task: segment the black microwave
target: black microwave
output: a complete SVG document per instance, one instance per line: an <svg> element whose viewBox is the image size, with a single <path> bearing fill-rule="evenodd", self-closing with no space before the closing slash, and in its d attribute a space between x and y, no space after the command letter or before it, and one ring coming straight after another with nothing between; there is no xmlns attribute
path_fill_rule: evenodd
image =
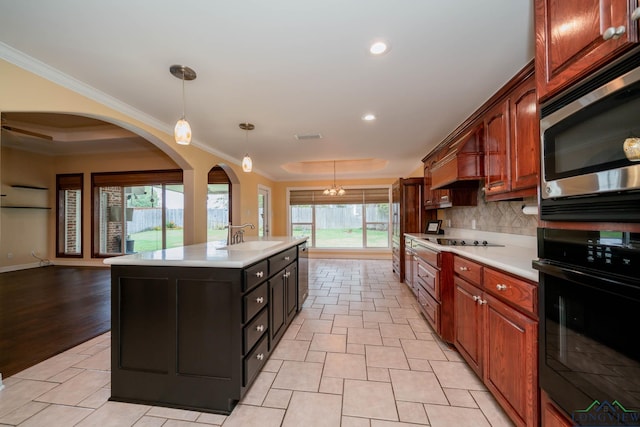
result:
<svg viewBox="0 0 640 427"><path fill-rule="evenodd" d="M626 58L575 89L541 106L541 119L540 123L542 160L541 165L540 216L542 220L553 221L640 222L640 52Z"/></svg>

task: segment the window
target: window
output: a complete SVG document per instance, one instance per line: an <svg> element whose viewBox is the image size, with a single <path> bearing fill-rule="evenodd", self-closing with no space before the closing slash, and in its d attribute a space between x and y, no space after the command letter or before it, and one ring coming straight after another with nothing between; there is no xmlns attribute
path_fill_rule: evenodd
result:
<svg viewBox="0 0 640 427"><path fill-rule="evenodd" d="M57 200L57 215L56 238L57 242L56 257L82 257L82 203L83 181L83 174L65 174L56 176Z"/></svg>
<svg viewBox="0 0 640 427"><path fill-rule="evenodd" d="M184 241L183 236L184 214L184 190L181 170L156 171L92 174L93 256L110 256L182 246Z"/></svg>
<svg viewBox="0 0 640 427"><path fill-rule="evenodd" d="M208 172L207 216L207 241L214 241L225 240L227 237L227 227L231 219L231 182L225 171L220 166L216 166Z"/></svg>
<svg viewBox="0 0 640 427"><path fill-rule="evenodd" d="M389 188L363 188L361 189L349 189L345 195L340 197L323 195L322 190L290 190L289 195L291 226L291 235L304 235L309 237L309 246L317 248L388 248L390 239L389 232Z"/></svg>

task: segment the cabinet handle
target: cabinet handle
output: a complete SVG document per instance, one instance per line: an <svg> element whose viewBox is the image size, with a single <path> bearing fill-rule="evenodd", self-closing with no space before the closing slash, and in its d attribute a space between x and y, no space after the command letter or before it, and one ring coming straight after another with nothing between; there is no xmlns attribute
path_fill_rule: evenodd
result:
<svg viewBox="0 0 640 427"><path fill-rule="evenodd" d="M507 289L507 285L503 284L496 284L496 289L499 291L503 291Z"/></svg>
<svg viewBox="0 0 640 427"><path fill-rule="evenodd" d="M478 304L480 305L487 304L487 301L485 300L483 300L479 298L478 300Z"/></svg>
<svg viewBox="0 0 640 427"><path fill-rule="evenodd" d="M468 267L464 266L458 268L460 269L458 270L463 271L470 271L470 269Z"/></svg>
<svg viewBox="0 0 640 427"><path fill-rule="evenodd" d="M256 327L256 331L261 332L263 332L265 328L264 329L264 325L259 325Z"/></svg>
<svg viewBox="0 0 640 427"><path fill-rule="evenodd" d="M448 195L444 195L439 198L442 200L448 200L449 198L449 196Z"/></svg>
<svg viewBox="0 0 640 427"><path fill-rule="evenodd" d="M473 297L474 301L478 302L481 298L480 296L474 295Z"/></svg>
<svg viewBox="0 0 640 427"><path fill-rule="evenodd" d="M632 12L631 16L631 20L640 20L640 7L638 7Z"/></svg>
<svg viewBox="0 0 640 427"><path fill-rule="evenodd" d="M257 299L256 297L256 301L258 304L262 304L264 301L264 297L258 297Z"/></svg>
<svg viewBox="0 0 640 427"><path fill-rule="evenodd" d="M289 261L290 259L290 257L289 256L285 256L284 259L285 261Z"/></svg>
<svg viewBox="0 0 640 427"><path fill-rule="evenodd" d="M286 278L290 277L291 272L290 274L290 272L287 272L283 274L283 277Z"/></svg>
<svg viewBox="0 0 640 427"><path fill-rule="evenodd" d="M256 272L255 275L258 278L262 278L264 276L264 272L262 271L258 271L260 272Z"/></svg>
<svg viewBox="0 0 640 427"><path fill-rule="evenodd" d="M604 40L617 39L623 35L626 31L626 27L624 26L621 26L617 27L610 27L605 30L602 36Z"/></svg>
<svg viewBox="0 0 640 427"><path fill-rule="evenodd" d="M263 360L264 359L264 355L265 354L261 353L257 355L256 354L256 358L259 360Z"/></svg>

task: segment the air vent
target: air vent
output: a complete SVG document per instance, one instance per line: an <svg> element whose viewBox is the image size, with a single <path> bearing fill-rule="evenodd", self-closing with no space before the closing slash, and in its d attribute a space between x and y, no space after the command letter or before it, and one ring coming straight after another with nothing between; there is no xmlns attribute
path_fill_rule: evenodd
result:
<svg viewBox="0 0 640 427"><path fill-rule="evenodd" d="M321 139L323 138L322 134L318 133L308 133L306 134L295 134L294 137L298 140L302 141L311 140L316 140Z"/></svg>

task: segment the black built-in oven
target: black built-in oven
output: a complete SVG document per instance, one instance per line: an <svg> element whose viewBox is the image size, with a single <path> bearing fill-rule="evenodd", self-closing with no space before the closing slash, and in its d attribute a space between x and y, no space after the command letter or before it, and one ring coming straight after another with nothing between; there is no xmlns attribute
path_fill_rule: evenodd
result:
<svg viewBox="0 0 640 427"><path fill-rule="evenodd" d="M640 52L636 52L611 66L568 92L541 105L541 118L540 125L542 162L541 166L540 213L541 220L553 221L610 222L640 222Z"/></svg>
<svg viewBox="0 0 640 427"><path fill-rule="evenodd" d="M609 231L594 231L539 228L538 233L538 260L532 264L539 272L539 386L562 408L572 417L576 425L602 426L623 425L640 426L640 233Z"/></svg>

